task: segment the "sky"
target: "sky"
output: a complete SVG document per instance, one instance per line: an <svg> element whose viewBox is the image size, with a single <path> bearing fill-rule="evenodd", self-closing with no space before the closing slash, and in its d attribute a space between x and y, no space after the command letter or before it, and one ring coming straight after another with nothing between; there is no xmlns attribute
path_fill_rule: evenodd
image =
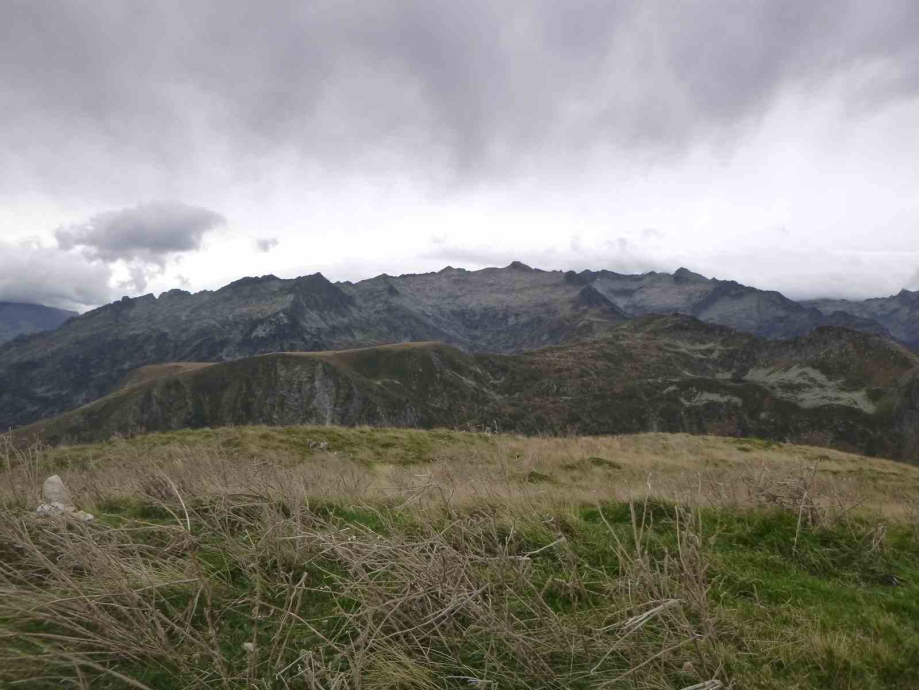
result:
<svg viewBox="0 0 919 690"><path fill-rule="evenodd" d="M687 269L783 293L793 298L884 296L919 287L919 4L913 0L529 0L396 0L360 1L124 0L4 0L0 5L0 300L36 302L84 311L112 300L174 288L214 289L248 274L292 277L319 271L334 281L437 270L447 265L475 269L519 260L542 269L605 269L626 273Z"/></svg>

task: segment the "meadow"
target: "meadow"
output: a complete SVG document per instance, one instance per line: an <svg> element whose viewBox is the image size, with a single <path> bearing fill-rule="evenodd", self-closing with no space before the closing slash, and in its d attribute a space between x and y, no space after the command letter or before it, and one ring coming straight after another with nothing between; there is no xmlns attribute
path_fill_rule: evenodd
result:
<svg viewBox="0 0 919 690"><path fill-rule="evenodd" d="M907 464L761 440L660 434L602 437L541 438L482 433L329 427L229 427L147 435L77 447L22 446L0 436L0 687L157 688L696 688L919 688L919 468ZM78 507L97 516L91 523L35 515L41 484L52 473L63 477Z"/></svg>

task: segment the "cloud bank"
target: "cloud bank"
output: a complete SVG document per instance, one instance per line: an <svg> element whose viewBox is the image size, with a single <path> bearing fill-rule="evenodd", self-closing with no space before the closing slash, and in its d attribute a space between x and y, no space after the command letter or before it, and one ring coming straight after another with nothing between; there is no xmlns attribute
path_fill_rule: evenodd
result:
<svg viewBox="0 0 919 690"><path fill-rule="evenodd" d="M919 95L919 4L912 0L801 2L797 0L754 0L726 4L717 0L584 0L496 3L489 0L408 0L252 3L247 0L165 0L155 3L102 3L91 0L15 0L0 4L0 142L18 164L2 167L0 180L6 186L35 182L64 191L95 185L118 189L171 175L177 184L197 175L213 176L215 157L231 166L230 175L245 175L254 163L280 155L338 173L392 167L424 179L434 170L451 179L526 171L533 163L576 162L586 153L623 150L665 155L702 142L731 140L788 92L815 93L843 78L842 95L852 112L865 116L891 102Z"/></svg>
<svg viewBox="0 0 919 690"><path fill-rule="evenodd" d="M91 261L80 255L65 252L53 247L45 247L32 243L9 243L0 241L0 301L37 303L60 308L79 310L109 302L113 297L110 281L112 277L111 267L101 262Z"/></svg>
<svg viewBox="0 0 919 690"><path fill-rule="evenodd" d="M133 293L179 281L175 261L192 288L212 287L250 272L293 275L338 262L342 278L436 268L435 262L501 264L517 258L541 266L671 270L677 266L814 296L840 291L851 297L896 292L916 270L908 238L918 222L915 121L919 111L919 4L913 0L745 0L726 4L717 0L534 0L527 2L424 0L334 1L164 0L154 3L109 3L92 0L7 0L0 7L0 235L55 240L70 261L112 273L111 283ZM198 250L223 219L207 208L152 204L105 213L72 225L95 209L118 208L148 198L193 199L232 218L219 242ZM447 228L452 246L428 247L423 238ZM651 226L667 234L661 243L639 232ZM54 222L26 227L20 219L51 216ZM781 226L790 231L765 243L762 236ZM580 248L565 244L572 233L582 236Z"/></svg>

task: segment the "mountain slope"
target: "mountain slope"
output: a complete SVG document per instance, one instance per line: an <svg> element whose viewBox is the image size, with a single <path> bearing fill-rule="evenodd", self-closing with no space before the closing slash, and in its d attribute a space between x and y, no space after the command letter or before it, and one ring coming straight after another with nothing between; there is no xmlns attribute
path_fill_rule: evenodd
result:
<svg viewBox="0 0 919 690"><path fill-rule="evenodd" d="M190 293L174 290L155 297L126 298L86 314L53 333L32 335L28 340L0 346L0 428L22 425L82 405L112 392L135 369L144 365L180 361L225 361L271 352L340 349L394 342L442 340L468 350L517 351L565 341L607 329L629 318L617 307L590 287L565 284L560 273L551 274L515 264L503 269L487 269L473 273L450 268L435 274L394 278L383 276L357 284L332 284L320 274L285 281L272 276L243 279L214 292Z"/></svg>
<svg viewBox="0 0 919 690"><path fill-rule="evenodd" d="M222 362L270 352L309 351L362 347L394 342L443 341L469 351L511 353L549 346L606 332L636 314L681 312L769 338L791 338L825 325L841 325L862 330L883 331L875 322L843 315L825 316L815 309L802 307L778 294L706 278L682 269L672 275L653 273L628 277L609 272L545 272L516 262L506 267L469 271L449 267L435 273L394 277L384 275L357 283L332 283L319 274L284 281L273 276L241 279L221 289L193 294L179 290L116 302L76 318L58 330L0 346L0 428L15 427L70 410L113 392L139 366L172 362Z"/></svg>
<svg viewBox="0 0 919 690"><path fill-rule="evenodd" d="M53 308L38 304L10 302L0 301L0 344L21 335L26 335L38 332L54 330L70 318L79 316L77 312Z"/></svg>
<svg viewBox="0 0 919 690"><path fill-rule="evenodd" d="M871 319L881 324L897 339L914 347L919 347L919 291L909 291L904 289L896 295L884 298L876 298L860 301L824 299L807 301L803 304L819 309L824 314L836 311L843 311L861 318Z"/></svg>
<svg viewBox="0 0 919 690"><path fill-rule="evenodd" d="M623 275L608 271L567 272L566 281L581 285L590 285L628 313L636 316L677 313L692 315L703 321L719 324L766 338L783 339L799 337L823 326L836 326L887 335L886 329L870 317L834 310L824 313L813 307L803 306L774 291L764 291L734 282L706 278L682 267L672 274L654 272L638 275Z"/></svg>
<svg viewBox="0 0 919 690"><path fill-rule="evenodd" d="M61 417L21 429L22 436L40 435L48 441L105 439L110 435L228 424L279 424L320 423L432 427L499 426L501 430L528 433L600 434L663 431L748 436L805 443L919 461L919 357L885 338L828 327L796 341L767 341L683 316L639 318L601 336L519 354L470 354L440 343L388 346L340 352L272 354L154 376Z"/></svg>

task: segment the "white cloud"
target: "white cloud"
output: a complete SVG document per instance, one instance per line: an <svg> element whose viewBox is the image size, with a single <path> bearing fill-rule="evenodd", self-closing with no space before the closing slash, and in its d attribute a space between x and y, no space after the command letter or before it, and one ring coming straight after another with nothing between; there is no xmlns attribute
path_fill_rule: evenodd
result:
<svg viewBox="0 0 919 690"><path fill-rule="evenodd" d="M78 248L91 260L112 264L122 261L130 279L118 283L121 288L132 287L139 291L144 291L150 278L164 273L168 262L183 253L200 250L205 235L226 222L223 216L208 209L170 201L156 201L118 210L99 213L85 221L57 229L55 236L61 249L66 250Z"/></svg>

